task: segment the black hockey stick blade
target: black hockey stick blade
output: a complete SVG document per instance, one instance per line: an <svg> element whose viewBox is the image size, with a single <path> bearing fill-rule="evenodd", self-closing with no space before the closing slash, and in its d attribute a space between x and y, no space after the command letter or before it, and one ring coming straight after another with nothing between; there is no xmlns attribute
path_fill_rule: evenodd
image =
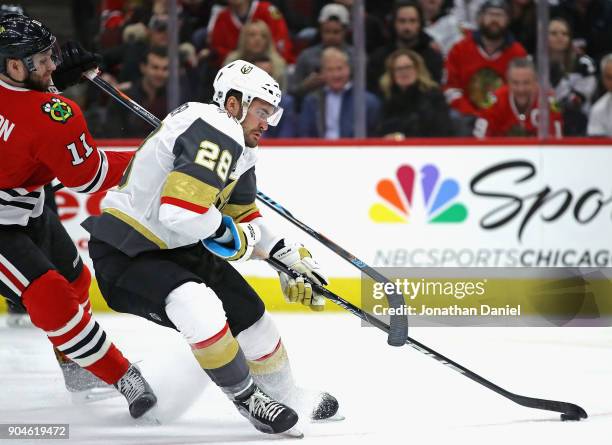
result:
<svg viewBox="0 0 612 445"><path fill-rule="evenodd" d="M531 408L557 412L561 413L561 420L579 420L587 417L586 411L578 405L572 403L529 397L516 394L506 390L423 344L408 336L405 343L420 352L431 357L475 382L520 405ZM342 307L366 322L388 333L391 328L386 323L371 315L324 287L310 281L304 276L304 281L309 281L314 291ZM296 278L298 274L277 260L271 258L266 261L275 269Z"/></svg>
<svg viewBox="0 0 612 445"><path fill-rule="evenodd" d="M390 282L390 280L358 258L353 255L326 237L305 224L296 218L286 209L270 197L259 191L256 197L268 207L295 225L351 264L376 281L382 283ZM407 315L401 316L401 309L404 304L404 296L400 293L391 293L386 296L389 307L395 309L394 314L390 316L390 326L387 341L389 345L399 347L404 345L408 336L408 319Z"/></svg>

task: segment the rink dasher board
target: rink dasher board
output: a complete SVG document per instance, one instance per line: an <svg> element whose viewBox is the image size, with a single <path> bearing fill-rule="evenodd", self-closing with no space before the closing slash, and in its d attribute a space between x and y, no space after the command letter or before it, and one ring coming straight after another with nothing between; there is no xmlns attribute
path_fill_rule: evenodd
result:
<svg viewBox="0 0 612 445"><path fill-rule="evenodd" d="M612 145L482 146L318 146L314 147L298 146L278 146L262 148L257 166L258 188L305 222L373 267L609 267L612 262L612 176L608 174L612 159ZM351 301L359 297L359 271L260 204L260 209L273 229L307 245L332 281ZM79 225L86 217L99 211L100 195L82 195L63 189L57 195L60 216L86 263L92 266L86 248L87 234ZM282 304L275 273L263 262L251 261L237 266L253 283L271 309L287 310L294 307ZM111 147L115 149L133 149L137 147Z"/></svg>

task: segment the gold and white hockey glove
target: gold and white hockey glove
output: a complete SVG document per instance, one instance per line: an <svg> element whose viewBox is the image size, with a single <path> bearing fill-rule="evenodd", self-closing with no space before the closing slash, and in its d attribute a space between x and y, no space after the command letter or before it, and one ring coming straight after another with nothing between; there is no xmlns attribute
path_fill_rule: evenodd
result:
<svg viewBox="0 0 612 445"><path fill-rule="evenodd" d="M279 274L282 292L285 298L288 302L299 302L309 307L315 311L323 311L325 306L325 297L318 295L314 292L310 283L304 280L304 276L316 284L324 285L328 284L327 279L321 271L319 266L310 253L306 248L299 244L294 244L290 246L284 246L272 252L270 255L301 275L295 279L282 272Z"/></svg>

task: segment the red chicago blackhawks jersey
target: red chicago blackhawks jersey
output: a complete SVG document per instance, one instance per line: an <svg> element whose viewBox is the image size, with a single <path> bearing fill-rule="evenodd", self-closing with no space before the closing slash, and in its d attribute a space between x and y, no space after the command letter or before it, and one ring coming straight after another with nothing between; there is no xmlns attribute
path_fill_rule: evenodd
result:
<svg viewBox="0 0 612 445"><path fill-rule="evenodd" d="M78 192L93 192L105 190L118 183L131 157L132 153L106 152L98 149L87 128L83 115L77 104L57 94L35 91L12 86L0 80L0 170L0 225L27 225L29 218L40 216L44 205L44 194L43 187L57 177L64 185Z"/></svg>
<svg viewBox="0 0 612 445"><path fill-rule="evenodd" d="M537 136L539 118L538 100L524 113L519 112L515 104L511 93L508 86L503 86L495 92L496 101L493 106L482 112L481 117L476 123L475 128L475 136L479 137L516 136ZM549 96L549 113L550 119L549 132L553 137L562 138L562 116L553 96Z"/></svg>
<svg viewBox="0 0 612 445"><path fill-rule="evenodd" d="M281 13L275 6L268 2L264 1L252 1L246 21L255 21L260 20L266 23L270 30L272 37L277 49L283 58L289 63L294 63L295 59L287 25ZM243 25L241 21L228 7L222 10L213 20L209 28L210 32L210 46L215 52L217 56L217 62L220 67L229 53L237 48L240 32Z"/></svg>
<svg viewBox="0 0 612 445"><path fill-rule="evenodd" d="M488 108L492 103L492 95L494 91L505 83L505 75L509 64L512 59L520 57L525 57L527 53L521 44L509 38L503 47L492 55L488 55L481 46L479 33L476 32L467 36L452 47L445 62L446 80L444 87L445 96L449 105L464 114L479 115L481 110Z"/></svg>

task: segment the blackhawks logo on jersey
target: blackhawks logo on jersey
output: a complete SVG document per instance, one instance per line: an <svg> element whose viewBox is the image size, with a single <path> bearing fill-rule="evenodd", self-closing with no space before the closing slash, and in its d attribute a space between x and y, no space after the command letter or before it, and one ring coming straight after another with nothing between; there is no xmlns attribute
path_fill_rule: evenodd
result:
<svg viewBox="0 0 612 445"><path fill-rule="evenodd" d="M50 118L55 122L59 122L64 124L73 116L73 112L71 107L65 102L58 98L53 97L51 101L43 104L41 108L44 113L49 115Z"/></svg>

